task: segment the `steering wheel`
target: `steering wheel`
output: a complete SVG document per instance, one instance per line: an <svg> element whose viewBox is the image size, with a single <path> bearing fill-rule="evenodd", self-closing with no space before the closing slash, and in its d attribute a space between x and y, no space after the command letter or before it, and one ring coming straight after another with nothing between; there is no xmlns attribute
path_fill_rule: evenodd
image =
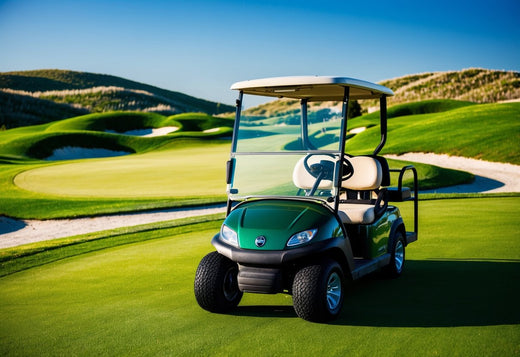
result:
<svg viewBox="0 0 520 357"><path fill-rule="evenodd" d="M333 154L309 154L304 158L303 164L307 172L316 178L323 172L325 171L328 177L322 177L322 179L332 179L334 170L334 162L336 158ZM331 157L334 161L322 160L318 163L316 163L309 165L309 159L314 156L326 156Z"/></svg>
<svg viewBox="0 0 520 357"><path fill-rule="evenodd" d="M344 181L348 179L353 175L354 171L354 169L351 162L349 161L347 156L346 155L343 159L342 176L342 181Z"/></svg>
<svg viewBox="0 0 520 357"><path fill-rule="evenodd" d="M312 196L316 191L320 184L322 180L333 180L335 168L335 163L336 157L331 154L308 154L305 158L303 162L304 167L309 174L316 178L316 180L313 186L310 191L306 192L306 196ZM309 159L314 156L329 156L334 160L320 160L320 162L309 165Z"/></svg>

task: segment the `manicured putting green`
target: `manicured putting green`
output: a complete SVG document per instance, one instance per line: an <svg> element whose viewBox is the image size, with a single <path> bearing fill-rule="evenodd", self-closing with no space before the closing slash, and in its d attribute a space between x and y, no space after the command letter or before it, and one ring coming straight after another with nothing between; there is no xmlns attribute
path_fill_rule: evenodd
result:
<svg viewBox="0 0 520 357"><path fill-rule="evenodd" d="M22 172L15 177L14 182L18 187L37 193L64 196L103 197L182 197L191 196L218 195L225 192L225 163L229 156L229 143L212 144L132 155L100 159L94 159L42 167Z"/></svg>

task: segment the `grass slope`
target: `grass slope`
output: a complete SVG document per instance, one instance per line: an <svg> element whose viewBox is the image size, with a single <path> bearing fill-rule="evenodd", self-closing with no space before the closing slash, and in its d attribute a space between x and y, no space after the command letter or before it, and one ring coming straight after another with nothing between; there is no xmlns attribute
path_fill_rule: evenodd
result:
<svg viewBox="0 0 520 357"><path fill-rule="evenodd" d="M446 99L447 100L434 99L428 100L396 105L390 106L387 111L387 115L388 119L412 115L427 114L446 112L451 110L465 107L476 104L472 102ZM363 116L364 119L374 119L379 120L379 111Z"/></svg>
<svg viewBox="0 0 520 357"><path fill-rule="evenodd" d="M45 123L51 121L64 119L85 114L89 112L86 108L78 108L67 103L59 103L49 100L37 98L33 98L32 96L12 93L7 92L0 89L0 108L3 108L0 112L0 127L6 129L13 128L25 125L35 125Z"/></svg>
<svg viewBox="0 0 520 357"><path fill-rule="evenodd" d="M221 112L233 111L234 107L197 98L181 93L163 89L149 85L110 75L85 72L80 72L65 70L49 70L41 70L10 72L0 73L0 88L8 88L32 92L39 91L52 91L61 90L84 89L95 87L119 87L145 91L170 99L177 102L181 105L186 106L185 111L191 111L197 109L205 113L214 114Z"/></svg>
<svg viewBox="0 0 520 357"><path fill-rule="evenodd" d="M178 145L183 142L177 139L216 139L230 136L232 132L233 120L213 117L208 115L192 113L175 115L168 117L152 113L126 112L112 112L110 113L91 114L41 125L13 129L0 133L0 158L9 159L43 159L52 154L54 149L70 146L77 146L85 148L100 148L118 151L127 151L131 153L140 153L159 149L164 146L176 143ZM128 135L121 135L128 131L147 128L160 128L167 126L173 126L179 128L175 132L159 137L143 137ZM209 133L207 129L215 129Z"/></svg>
<svg viewBox="0 0 520 357"><path fill-rule="evenodd" d="M44 355L307 355L418 355L515 355L520 353L520 315L516 307L520 292L518 284L520 257L517 239L516 215L520 208L519 197L421 201L419 241L407 248L407 262L403 276L396 280L383 280L374 275L350 285L344 308L338 320L328 325L309 323L296 317L290 296L246 294L236 311L229 315L211 314L199 308L193 296L193 280L197 265L202 256L213 249L209 243L211 237L218 229L219 221L180 227L169 227L143 232L128 232L77 245L69 259L58 248L45 253L58 255L60 260L0 278L0 313L2 317L0 328L0 353L11 356ZM403 214L410 215L409 207L403 207ZM120 245L125 239L130 244ZM110 248L111 239L115 246Z"/></svg>
<svg viewBox="0 0 520 357"><path fill-rule="evenodd" d="M509 71L493 70L478 68L471 68L459 71L435 72L409 75L380 82L380 84L393 89L395 96L389 99L392 105L407 102L411 102L420 101L428 99L446 99L448 98L479 103L489 103L520 98L520 72L514 71Z"/></svg>
<svg viewBox="0 0 520 357"><path fill-rule="evenodd" d="M429 152L481 159L489 161L504 162L520 165L520 156L517 149L520 141L520 103L502 103L500 104L485 104L464 106L454 109L437 113L411 115L395 117L390 120L388 126L388 141L381 153L396 154L414 151L419 152ZM347 149L351 147L353 152L364 152L374 146L379 140L379 127L373 115L351 119L348 128L365 127L370 128L347 141Z"/></svg>

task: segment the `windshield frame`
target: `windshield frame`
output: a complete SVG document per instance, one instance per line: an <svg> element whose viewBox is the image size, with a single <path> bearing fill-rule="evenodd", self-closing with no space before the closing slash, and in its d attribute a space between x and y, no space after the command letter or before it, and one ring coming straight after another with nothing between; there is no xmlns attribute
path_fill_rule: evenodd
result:
<svg viewBox="0 0 520 357"><path fill-rule="evenodd" d="M269 155L337 155L339 163L343 162L345 155L345 144L346 140L348 107L350 87L346 86L343 94L342 103L340 131L338 145L337 149L318 149L314 146L309 137L309 127L308 112L309 100L304 98L300 100L300 137L303 150L291 150L286 152L280 151L242 151L238 150L241 125L244 95L244 91L240 90L236 104L236 108L234 128L232 139L230 161L229 159L227 169L228 215L230 211L233 202L245 200L252 198L272 198L273 195L253 195L242 197L234 200L233 195L239 192L231 186L234 181L236 161L240 156ZM336 213L338 209L343 165L336 165L333 183L334 190L333 195L321 198L318 196L293 196L275 195L274 197L280 198L322 200L330 203L334 203L333 207ZM312 101L313 102L322 102L322 100Z"/></svg>

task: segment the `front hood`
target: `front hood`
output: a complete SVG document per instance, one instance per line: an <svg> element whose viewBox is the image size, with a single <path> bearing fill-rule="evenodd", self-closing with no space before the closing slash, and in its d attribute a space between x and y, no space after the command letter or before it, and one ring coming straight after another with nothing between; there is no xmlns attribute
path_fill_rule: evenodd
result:
<svg viewBox="0 0 520 357"><path fill-rule="evenodd" d="M240 247L244 249L267 250L282 250L286 248L286 244L290 237L297 233L311 229L318 229L318 233L311 242L326 239L338 234L339 225L330 209L312 201L282 200L271 199L245 202L235 208L226 219L224 223L226 225L237 233ZM258 236L265 236L265 245L260 248L256 246L255 241Z"/></svg>

